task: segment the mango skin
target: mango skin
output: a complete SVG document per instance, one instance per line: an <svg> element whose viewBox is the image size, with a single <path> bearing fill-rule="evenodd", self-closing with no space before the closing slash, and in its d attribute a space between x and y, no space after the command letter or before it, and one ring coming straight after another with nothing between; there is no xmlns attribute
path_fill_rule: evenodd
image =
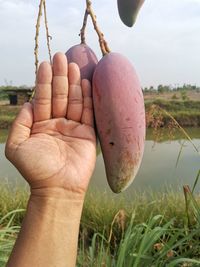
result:
<svg viewBox="0 0 200 267"><path fill-rule="evenodd" d="M137 174L143 156L145 137L145 113L143 96L139 81L135 71L131 63L123 56L117 53L109 53L100 60L95 70L93 78L93 98L95 117L97 130L103 155L107 178L110 188L116 193L122 192L124 190L129 186Z"/></svg>
<svg viewBox="0 0 200 267"><path fill-rule="evenodd" d="M93 76L94 70L98 62L98 60L95 54L91 48L88 45L84 44L77 44L79 45L72 46L65 54L69 63L74 62L79 66L81 74L81 78L83 79L87 79L91 81Z"/></svg>
<svg viewBox="0 0 200 267"><path fill-rule="evenodd" d="M133 26L135 22L139 11L145 0L119 0L117 1L118 5L118 9L119 15L122 21L126 26L131 27Z"/></svg>

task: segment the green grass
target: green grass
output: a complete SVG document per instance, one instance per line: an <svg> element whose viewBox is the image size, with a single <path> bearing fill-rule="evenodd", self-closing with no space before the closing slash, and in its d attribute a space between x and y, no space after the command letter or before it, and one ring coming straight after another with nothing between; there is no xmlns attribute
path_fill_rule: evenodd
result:
<svg viewBox="0 0 200 267"><path fill-rule="evenodd" d="M1 129L0 127L0 144L3 143L5 143L6 140L8 135L8 130L6 129Z"/></svg>
<svg viewBox="0 0 200 267"><path fill-rule="evenodd" d="M150 127L154 127L154 125L157 121L156 120L160 120L161 126L165 126L170 124L172 121L170 117L167 113L167 112L171 114L172 117L183 127L200 127L200 101L195 101L189 100L185 101L177 100L170 100L156 99L154 100L149 100L145 102L145 105L147 117L147 126ZM148 117L152 118L148 122ZM161 109L156 109L156 107L158 107ZM152 121L153 116L155 120Z"/></svg>
<svg viewBox="0 0 200 267"><path fill-rule="evenodd" d="M120 211L124 213L127 221L129 221L132 214L135 213L134 224L142 223L146 221L151 217L160 214L164 215L165 220L168 221L173 218L175 218L176 227L184 227L187 220L185 210L185 198L182 189L175 193L169 189L166 193L153 192L149 190L145 193L139 192L133 192L132 199L129 198L128 200L117 195L112 196L105 192L105 193L94 191L87 194L85 201L81 223L81 227L92 233L106 231L108 234L111 223L115 215ZM16 185L12 186L6 184L0 184L0 218L1 218L10 212L17 209L26 209L27 200L29 195L27 187L21 188ZM17 225L21 224L23 217L23 213L22 213L15 216L13 223ZM200 202L200 198L196 197L199 204Z"/></svg>
<svg viewBox="0 0 200 267"><path fill-rule="evenodd" d="M8 95L5 93L0 91L0 101L4 100L8 100Z"/></svg>
<svg viewBox="0 0 200 267"><path fill-rule="evenodd" d="M151 100L145 101L146 103L146 108L153 104L157 105L164 109L168 111L178 111L176 112L183 111L191 111L191 110L195 111L199 111L200 109L200 101L186 100L187 101L177 100L170 100L158 99L154 99L156 100Z"/></svg>
<svg viewBox="0 0 200 267"><path fill-rule="evenodd" d="M20 108L20 106L14 106L6 105L2 105L4 106L0 106L0 115L3 116L7 116L13 118L15 117L18 112Z"/></svg>
<svg viewBox="0 0 200 267"><path fill-rule="evenodd" d="M177 112L171 112L171 114L179 123L182 127L191 127L191 126L195 127L199 127L200 125L200 108L198 111L196 110L189 111L185 110ZM169 121L169 117L165 116L165 123L168 123Z"/></svg>
<svg viewBox="0 0 200 267"><path fill-rule="evenodd" d="M6 129L10 127L12 123L12 122L16 116L19 111L20 107L21 106L12 106L6 105L4 106L0 105L0 129Z"/></svg>
<svg viewBox="0 0 200 267"><path fill-rule="evenodd" d="M77 266L92 267L98 266L113 267L132 267L136 266L140 267L187 266L200 266L200 249L199 245L200 235L200 200L197 195L194 197L188 187L185 187L185 195L180 191L176 193L169 191L165 193L154 193L150 192L146 193L135 192L132 199L127 200L120 197L112 197L105 193L91 192L87 195L81 220ZM28 193L26 188L22 189L17 188L14 190L7 185L0 185L0 267L4 266L11 250L23 218L28 198ZM191 265L186 265L186 263L191 263Z"/></svg>
<svg viewBox="0 0 200 267"><path fill-rule="evenodd" d="M161 225L163 218L162 214L149 218L146 222L135 225L134 222L134 213L130 222L124 233L122 233L119 244L115 245L115 250L111 243L112 239L108 240L104 233L95 234L94 233L90 247L85 249L84 244L80 247L77 267L78 266L104 266L109 267L113 266L120 267L150 267L154 266L158 267L169 266L184 266L178 263L193 263L193 266L199 266L200 262L199 241L200 229L194 229L188 232L185 229L175 228L173 223L173 219L163 225Z"/></svg>
<svg viewBox="0 0 200 267"><path fill-rule="evenodd" d="M28 196L28 189L24 187L20 187L16 184L9 185L8 183L4 182L0 185L0 219L8 214L14 210L23 209L27 208L26 207ZM13 224L16 225L21 225L21 223L23 219L23 213L17 213L13 220ZM5 219L4 222L7 223L9 219Z"/></svg>
<svg viewBox="0 0 200 267"><path fill-rule="evenodd" d="M19 210L14 210L6 214L5 216L1 217L0 218L0 267L1 267L5 266L15 241L18 233L20 229L20 226L18 225L13 224L13 221L16 216L21 213L25 211L21 209L17 209Z"/></svg>
<svg viewBox="0 0 200 267"><path fill-rule="evenodd" d="M141 194L134 192L132 200L116 199L107 196L106 194L100 195L96 192L87 196L82 219L77 266L103 266L110 267L114 266L119 267L134 267L193 266L200 266L200 249L199 245L200 235L200 200L198 196L194 197L189 188L190 187L184 186L184 194L180 191L175 194L170 191L163 193L156 193L150 192ZM197 175L196 183L198 181L199 175Z"/></svg>

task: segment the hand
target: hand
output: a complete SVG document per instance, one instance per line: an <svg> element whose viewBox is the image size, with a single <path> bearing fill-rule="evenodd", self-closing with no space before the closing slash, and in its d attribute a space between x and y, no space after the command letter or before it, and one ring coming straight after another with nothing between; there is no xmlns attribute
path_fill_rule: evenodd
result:
<svg viewBox="0 0 200 267"><path fill-rule="evenodd" d="M74 63L68 64L65 55L61 53L58 53L54 56L52 68L49 63L44 62L40 65L37 76L37 82L35 96L32 104L28 103L24 104L20 112L16 118L10 131L6 146L5 153L7 157L16 167L30 185L32 191L36 194L52 194L52 191L59 193L61 189L68 193L77 194L83 196L87 189L90 178L94 169L96 157L96 138L94 128L91 92L91 86L88 80L81 81L79 67Z"/></svg>

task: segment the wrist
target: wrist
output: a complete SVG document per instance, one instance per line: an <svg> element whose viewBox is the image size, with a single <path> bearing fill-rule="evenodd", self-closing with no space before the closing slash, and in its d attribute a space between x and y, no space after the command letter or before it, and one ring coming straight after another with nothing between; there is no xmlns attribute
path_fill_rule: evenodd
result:
<svg viewBox="0 0 200 267"><path fill-rule="evenodd" d="M42 215L40 216L49 216L50 219L57 220L65 222L65 221L69 223L70 221L80 223L80 219L82 211L84 199L84 196L77 194L79 193L70 192L60 188L55 188L50 190L50 189L46 190L42 189L31 189L31 193L29 201L29 205L33 211L34 212L40 214Z"/></svg>
<svg viewBox="0 0 200 267"><path fill-rule="evenodd" d="M60 193L59 198L57 194L59 190L53 190L49 196L49 191L38 191L32 190L23 224L11 257L7 266L36 266L40 267L47 266L66 266L66 261L68 266L75 266L80 222L83 200L78 198L69 197L72 194Z"/></svg>
<svg viewBox="0 0 200 267"><path fill-rule="evenodd" d="M51 199L56 201L60 200L67 201L75 201L79 202L83 204L85 196L85 192L78 192L60 187L56 186L58 187L40 187L36 188L30 187L31 197L45 199Z"/></svg>

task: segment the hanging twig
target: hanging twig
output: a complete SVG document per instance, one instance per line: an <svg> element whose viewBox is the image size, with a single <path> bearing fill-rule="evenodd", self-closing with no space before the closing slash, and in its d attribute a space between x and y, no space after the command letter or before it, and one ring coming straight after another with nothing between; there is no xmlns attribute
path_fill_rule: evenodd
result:
<svg viewBox="0 0 200 267"><path fill-rule="evenodd" d="M45 0L43 1L44 13L44 17L45 23L46 33L47 45L49 56L50 63L52 63L52 58L51 54L50 41L52 38L53 37L49 35L48 24L47 17L46 4Z"/></svg>
<svg viewBox="0 0 200 267"><path fill-rule="evenodd" d="M33 89L32 93L29 100L30 102L33 98L35 93L35 89L37 78L38 65L39 61L38 57L39 43L39 39L40 23L42 15L42 12L43 4L45 0L40 0L39 8L38 13L36 25L35 42L34 54L35 58L35 85Z"/></svg>
<svg viewBox="0 0 200 267"><path fill-rule="evenodd" d="M48 50L50 63L52 62L51 50L50 45L50 41L52 38L49 34L47 16L46 5L46 1L44 0L40 0L39 8L38 13L36 25L35 42L34 54L35 56L35 84L36 86L38 68L39 59L38 59L39 41L40 23L41 25L42 10L44 10L44 18L46 33L47 46ZM34 86L32 94L30 98L30 102L33 99L35 91L35 87Z"/></svg>
<svg viewBox="0 0 200 267"><path fill-rule="evenodd" d="M100 46L103 56L110 52L110 50L105 39L104 40L104 36L103 34L100 30L97 24L96 15L95 15L93 10L92 9L92 2L90 0L86 0L87 11L90 16L91 17L94 28L99 38L99 42Z"/></svg>
<svg viewBox="0 0 200 267"><path fill-rule="evenodd" d="M38 65L39 62L38 57L39 41L38 42L39 38L40 23L42 15L42 11L43 5L45 0L40 0L38 15L37 20L36 27L35 42L35 47L34 51L35 59L35 74L37 77Z"/></svg>
<svg viewBox="0 0 200 267"><path fill-rule="evenodd" d="M87 24L88 14L87 8L86 8L84 16L82 28L81 28L79 36L81 37L81 44L85 44L86 43L85 38L85 32Z"/></svg>

